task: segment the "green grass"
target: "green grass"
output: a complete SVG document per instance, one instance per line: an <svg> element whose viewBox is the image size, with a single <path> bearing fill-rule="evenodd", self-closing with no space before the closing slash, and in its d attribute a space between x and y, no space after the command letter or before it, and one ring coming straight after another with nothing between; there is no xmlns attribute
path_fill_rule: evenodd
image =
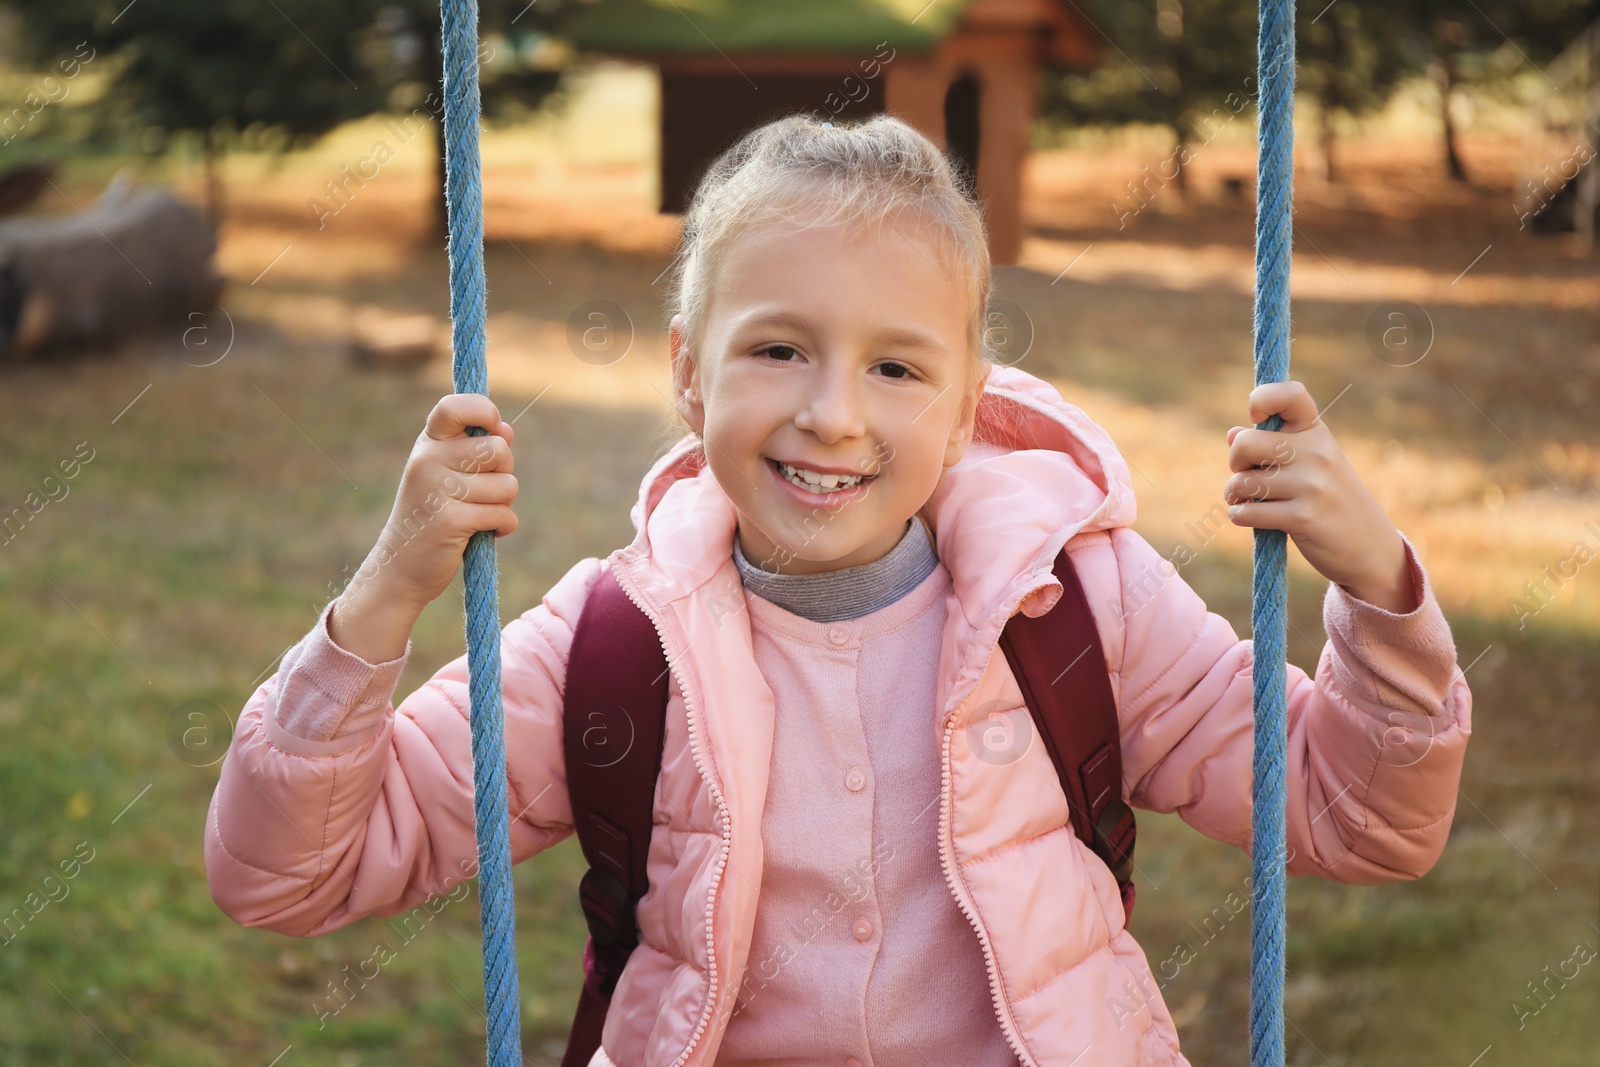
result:
<svg viewBox="0 0 1600 1067"><path fill-rule="evenodd" d="M382 522L411 436L434 399L421 388L382 379L355 382L320 352L284 348L199 371L150 352L146 363L89 364L66 375L10 376L6 418L40 420L5 450L0 476L7 487L33 483L83 439L97 449L64 498L45 507L0 554L0 721L12 743L0 748L0 800L9 840L0 861L0 902L17 907L84 841L94 856L0 951L0 1064L111 1062L119 1051L136 1063L269 1062L292 1043L292 1064L481 1061L476 899L451 904L412 937L376 918L311 942L240 928L214 908L204 881L201 829L219 767L169 747L169 722L182 708L212 706L219 746L258 673L312 622L346 567L358 564ZM582 937L573 891L582 858L570 842L517 871L525 1023L530 1051L562 1035L576 995ZM507 615L536 601L564 567L543 557L536 534L503 545L501 597ZM434 604L421 621L401 696L460 651L458 591ZM316 1010L338 1006L327 987L386 942L396 957L323 1027ZM626 516L533 479L529 502L557 513L605 510L608 542L625 535ZM250 385L261 385L358 486L356 491ZM151 379L154 386L114 426L110 420ZM643 463L639 450L620 447L617 462Z"/></svg>

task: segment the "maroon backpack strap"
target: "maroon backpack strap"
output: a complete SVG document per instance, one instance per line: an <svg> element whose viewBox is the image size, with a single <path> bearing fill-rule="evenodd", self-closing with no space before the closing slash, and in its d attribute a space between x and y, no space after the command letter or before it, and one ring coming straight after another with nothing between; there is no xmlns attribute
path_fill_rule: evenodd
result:
<svg viewBox="0 0 1600 1067"><path fill-rule="evenodd" d="M653 623L626 595L608 568L592 587L576 625L566 667L564 706L564 749L567 784L576 835L589 866L579 885L580 902L590 934L584 955L585 979L562 1067L586 1067L598 1046L613 989L638 939L634 906L648 889L647 857L651 834L653 797L661 760L668 684L666 656Z"/></svg>
<svg viewBox="0 0 1600 1067"><path fill-rule="evenodd" d="M1064 592L1052 610L1034 619L1018 611L1007 623L999 641L1068 798L1073 830L1109 867L1119 884L1126 915L1131 916L1135 890L1131 875L1136 832L1135 814L1123 799L1118 713L1100 638L1086 595L1065 547L1058 555L1053 570Z"/></svg>
<svg viewBox="0 0 1600 1067"><path fill-rule="evenodd" d="M580 884L580 899L590 935L584 952L584 985L561 1067L586 1067L598 1047L612 992L638 937L634 908L648 888L647 861L655 784L660 768L667 696L667 662L655 627L606 570L592 589L576 626L565 672L564 747L568 789L576 834L589 867ZM999 641L1057 770L1070 807L1073 831L1101 857L1117 877L1126 913L1131 916L1134 899L1131 864L1136 831L1133 812L1121 799L1120 737L1115 703L1097 628L1074 567L1063 548L1054 567L1064 593L1053 610L1034 620L1018 612L1007 623Z"/></svg>

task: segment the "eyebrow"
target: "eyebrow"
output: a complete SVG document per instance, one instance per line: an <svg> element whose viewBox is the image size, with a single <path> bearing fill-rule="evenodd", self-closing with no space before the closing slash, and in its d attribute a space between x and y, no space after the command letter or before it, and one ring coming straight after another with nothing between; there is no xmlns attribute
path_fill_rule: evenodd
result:
<svg viewBox="0 0 1600 1067"><path fill-rule="evenodd" d="M926 349L936 351L947 351L946 346L930 334L906 328L886 327L872 334L870 339L873 343L897 347ZM813 333L814 329L810 320L803 315L792 311L778 310L753 316L741 322L736 331L741 334L756 327L784 327L800 332Z"/></svg>

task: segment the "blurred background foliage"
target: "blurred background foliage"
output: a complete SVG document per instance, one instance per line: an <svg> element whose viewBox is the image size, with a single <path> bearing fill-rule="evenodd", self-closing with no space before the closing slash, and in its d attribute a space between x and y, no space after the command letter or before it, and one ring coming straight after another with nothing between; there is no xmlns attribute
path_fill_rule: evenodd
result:
<svg viewBox="0 0 1600 1067"><path fill-rule="evenodd" d="M94 42L97 94L32 122L12 150L50 132L53 123L74 121L73 138L149 153L164 152L175 135L192 135L208 160L236 148L280 151L305 147L345 122L379 112L404 113L423 106L439 79L438 6L426 0L215 0L175 0L122 7L90 0L10 0L0 4L4 60L44 71L83 42ZM1561 51L1600 13L1596 0L1316 0L1298 5L1299 89L1318 106L1325 174L1338 176L1333 147L1336 116L1369 114L1383 107L1404 79L1424 75L1440 86L1441 158L1454 177L1466 179L1451 117L1451 93L1462 85L1513 95L1517 81ZM1072 128L1154 123L1170 130L1175 147L1207 140L1219 109L1239 110L1229 95L1254 97L1256 3L1252 0L1074 0L1109 49L1104 63L1091 70L1050 70L1043 81L1043 122ZM499 120L527 115L561 92L561 73L574 59L559 34L582 0L486 0L481 5L484 113Z"/></svg>
<svg viewBox="0 0 1600 1067"><path fill-rule="evenodd" d="M1338 176L1333 154L1334 120L1340 114L1360 116L1382 108L1405 78L1424 74L1441 84L1442 156L1454 177L1467 178L1455 145L1450 111L1452 90L1463 82L1511 93L1516 80L1563 49L1600 13L1600 3L1588 0L1314 0L1297 4L1298 89L1317 104L1325 175ZM1043 113L1069 126L1116 126L1138 121L1169 128L1176 146L1206 140L1216 109L1238 111L1229 94L1255 95L1257 5L1253 0L1163 0L1129 3L1118 0L1077 0L1112 48L1103 65L1089 72L1059 72L1046 80Z"/></svg>
<svg viewBox="0 0 1600 1067"><path fill-rule="evenodd" d="M9 59L45 69L84 42L93 42L101 91L78 110L78 140L159 155L175 135L191 135L207 162L212 214L220 215L215 159L235 149L282 151L305 148L344 123L380 112L406 113L421 107L436 117L441 106L433 95L441 77L439 6L427 0L338 0L183 0L130 4L122 9L92 0L22 0L0 6L9 24ZM554 35L574 4L561 0L535 4L489 0L480 4L481 90L485 115L510 120L537 110L560 89L562 69L569 54ZM48 119L24 136L47 135ZM443 228L442 196L436 221Z"/></svg>

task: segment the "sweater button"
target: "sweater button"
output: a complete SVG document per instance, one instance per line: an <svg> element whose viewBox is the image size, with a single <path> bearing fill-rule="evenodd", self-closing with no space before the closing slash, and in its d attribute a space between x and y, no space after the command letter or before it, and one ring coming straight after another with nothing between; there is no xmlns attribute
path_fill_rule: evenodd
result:
<svg viewBox="0 0 1600 1067"><path fill-rule="evenodd" d="M857 919L852 928L854 935L858 941L865 941L872 936L873 929L872 925L865 917Z"/></svg>
<svg viewBox="0 0 1600 1067"><path fill-rule="evenodd" d="M852 767L847 773L845 780L846 787L854 792L858 792L863 789L866 783L866 778L862 771L857 767Z"/></svg>
<svg viewBox="0 0 1600 1067"><path fill-rule="evenodd" d="M835 624L828 629L828 637L831 642L837 646L841 646L847 643L851 638L850 628L842 624Z"/></svg>

